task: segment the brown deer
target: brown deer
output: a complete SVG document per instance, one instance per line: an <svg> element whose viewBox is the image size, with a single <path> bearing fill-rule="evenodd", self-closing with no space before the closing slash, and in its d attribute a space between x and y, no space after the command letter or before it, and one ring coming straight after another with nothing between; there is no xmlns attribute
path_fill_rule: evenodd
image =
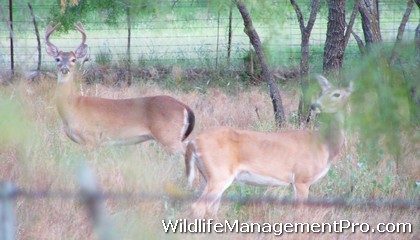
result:
<svg viewBox="0 0 420 240"><path fill-rule="evenodd" d="M51 43L49 39L52 33L61 26L60 22L54 28L50 23L46 30L46 52L54 58L57 64L58 75L57 92L57 105L59 114L62 119L67 136L76 143L92 147L111 144L134 144L150 140L154 140L161 144L166 150L172 153L184 151L183 142L193 130L195 121L194 113L187 105L169 96L154 96L125 99L109 99L96 97L80 96L75 89L76 67L76 62L85 59L87 55L86 34L81 22L74 25L82 35L82 42L75 51L64 52Z"/></svg>
<svg viewBox="0 0 420 240"><path fill-rule="evenodd" d="M192 206L194 216L200 218L209 213L213 215L217 212L223 192L231 185L234 180L254 185L273 186L287 185L291 184L294 190L295 196L298 200L306 199L311 185L319 180L328 172L330 165L338 155L344 141L343 121L344 121L343 109L349 98L352 91L351 87L343 89L333 87L325 77L318 75L317 79L322 90L322 95L311 104L311 109L316 112L331 113L332 119L330 124L320 131L299 130L291 131L283 131L275 133L266 133L243 130L238 130L228 127L221 127L203 132L187 145L185 156L187 174L190 186L195 177L193 169L197 167L206 181L206 186L201 196Z"/></svg>

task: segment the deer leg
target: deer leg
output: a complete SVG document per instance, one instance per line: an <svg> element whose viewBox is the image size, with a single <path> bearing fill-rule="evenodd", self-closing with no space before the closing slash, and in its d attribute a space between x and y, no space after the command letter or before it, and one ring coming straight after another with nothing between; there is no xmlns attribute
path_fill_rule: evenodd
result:
<svg viewBox="0 0 420 240"><path fill-rule="evenodd" d="M306 183L294 183L294 187L295 199L300 202L307 199L309 194L309 189L310 185Z"/></svg>
<svg viewBox="0 0 420 240"><path fill-rule="evenodd" d="M295 200L297 204L296 203L295 210L296 210L295 215L296 219L293 220L296 222L304 222L308 221L310 214L309 208L305 207L303 203L308 197L310 184L308 183L296 183L294 184L295 196Z"/></svg>
<svg viewBox="0 0 420 240"><path fill-rule="evenodd" d="M194 187L195 188L202 188L202 186L200 186L200 177L201 175L199 169L196 167L195 166L194 173L195 171L195 176L194 180L192 184Z"/></svg>
<svg viewBox="0 0 420 240"><path fill-rule="evenodd" d="M167 133L167 135L159 134L161 133L153 134L152 135L154 140L164 147L165 150L171 154L183 153L185 152L185 148L180 138L174 137L175 136L175 132L170 132L172 133Z"/></svg>
<svg viewBox="0 0 420 240"><path fill-rule="evenodd" d="M234 179L233 177L229 177L220 182L220 180L216 181L209 179L205 188L202 194L198 200L192 205L192 209L194 217L199 218L203 218L207 212L208 213L215 215L217 211L220 204L220 200L223 193L226 189L230 186Z"/></svg>

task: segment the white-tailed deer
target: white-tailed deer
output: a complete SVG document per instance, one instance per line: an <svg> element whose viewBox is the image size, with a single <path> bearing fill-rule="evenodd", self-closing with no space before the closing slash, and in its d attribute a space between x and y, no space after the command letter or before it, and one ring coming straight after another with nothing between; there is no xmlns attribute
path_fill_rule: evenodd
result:
<svg viewBox="0 0 420 240"><path fill-rule="evenodd" d="M160 143L168 151L172 153L184 150L183 142L193 130L195 119L194 114L188 106L169 96L155 96L126 99L110 99L80 96L75 89L76 62L82 60L87 56L86 34L81 22L75 25L82 35L82 42L75 51L64 52L59 50L49 39L51 34L60 27L60 23L53 27L49 24L46 30L46 52L54 58L57 63L58 76L57 93L57 103L58 111L62 119L67 136L75 142L80 144L94 147L99 145L116 144L134 144L153 139Z"/></svg>
<svg viewBox="0 0 420 240"><path fill-rule="evenodd" d="M311 104L311 109L317 112L331 113L332 117L330 124L320 131L299 130L291 131L283 131L275 133L266 133L233 129L229 127L221 127L203 132L187 145L185 156L187 177L190 185L195 178L193 168L197 167L206 181L206 185L201 197L192 205L192 210L195 217L201 218L208 213L215 214L219 206L221 196L234 180L254 185L272 186L287 185L291 184L294 190L296 200L307 199L310 186L324 176L328 171L331 163L337 156L344 142L344 136L343 123L344 119L342 111L351 94L351 87L343 89L334 88L324 76L317 75L317 79L322 89L322 95Z"/></svg>

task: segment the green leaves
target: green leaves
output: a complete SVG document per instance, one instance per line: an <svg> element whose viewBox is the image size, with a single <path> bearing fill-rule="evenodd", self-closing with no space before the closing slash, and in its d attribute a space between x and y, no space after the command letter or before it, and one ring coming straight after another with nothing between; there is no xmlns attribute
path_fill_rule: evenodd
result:
<svg viewBox="0 0 420 240"><path fill-rule="evenodd" d="M410 136L415 131L410 121L411 114L410 109L413 100L410 94L409 77L401 71L401 67L404 67L404 72L411 71L410 66L403 66L399 65L389 66L387 60L389 55L383 50L379 50L366 59L361 65L361 69L354 69L356 76L354 80L356 90L353 94L352 108L350 119L353 125L360 130L360 141L361 151L369 153L368 163L374 164L387 156L392 156L397 160L400 156L406 144L402 142L403 137ZM416 144L409 141L407 144Z"/></svg>
<svg viewBox="0 0 420 240"><path fill-rule="evenodd" d="M89 0L81 1L76 5L71 5L67 6L66 11L62 15L61 6L58 1L50 10L51 19L48 21L61 22L62 24L60 31L67 32L73 29L74 24L78 22L84 22L88 21L92 23L102 23L104 22L109 25L115 25L122 21L125 22L127 11L129 9L131 19L145 15L143 14L155 13L158 6L156 1L146 0L141 1L127 0L123 1L119 0L103 0L99 1Z"/></svg>

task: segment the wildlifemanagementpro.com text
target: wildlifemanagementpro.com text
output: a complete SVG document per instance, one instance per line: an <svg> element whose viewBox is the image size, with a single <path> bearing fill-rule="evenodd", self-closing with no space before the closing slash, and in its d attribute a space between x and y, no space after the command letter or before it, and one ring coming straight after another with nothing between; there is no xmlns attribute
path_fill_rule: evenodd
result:
<svg viewBox="0 0 420 240"><path fill-rule="evenodd" d="M370 232L373 233L412 233L412 223L379 223L373 226L367 223L359 223L346 220L335 221L331 223L257 223L241 222L238 220L218 222L214 221L214 219L196 219L192 221L189 221L185 219L179 219L177 220L162 220L163 230L167 233L271 233L278 236L282 235L284 233L342 233L346 232L357 233L357 232L366 233Z"/></svg>

